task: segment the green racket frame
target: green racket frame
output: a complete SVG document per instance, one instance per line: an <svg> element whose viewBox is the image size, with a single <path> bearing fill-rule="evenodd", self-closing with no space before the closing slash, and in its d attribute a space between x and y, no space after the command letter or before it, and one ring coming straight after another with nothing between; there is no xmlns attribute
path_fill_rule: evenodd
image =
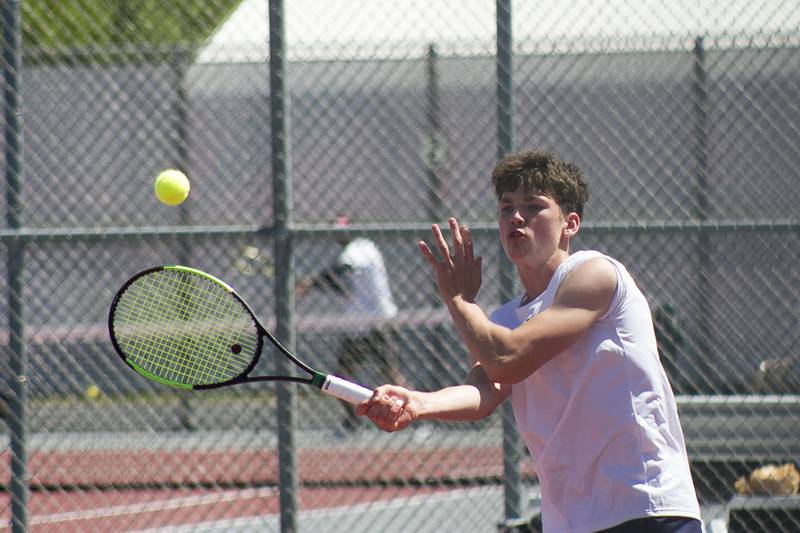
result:
<svg viewBox="0 0 800 533"><path fill-rule="evenodd" d="M164 265L144 269L126 281L116 294L110 308L108 322L110 338L116 352L129 367L145 377L162 384L184 389L211 389L248 382L275 381L293 382L312 385L331 395L355 404L371 397L372 391L343 379L314 370L296 357L277 340L260 322L249 306L230 285L212 275L191 267L176 265ZM249 376L261 356L265 337L286 357L308 374L308 377L281 375ZM226 336L227 342L210 342L207 337L197 333L198 323L195 315L202 317L207 328L226 320L231 313L244 322L238 326L243 334L250 334L254 343L238 341L242 336ZM200 371L204 372L204 379L189 378L184 370L201 359ZM203 303L223 301L227 307L220 309L218 314L204 315L209 307ZM196 296L195 284L206 285L202 294L209 295L207 300ZM213 372L208 368L211 363L225 366L226 372ZM197 281L187 282L184 291L181 282L171 283L176 276ZM228 358L234 358L233 370L229 368ZM153 350L165 352L153 356ZM198 353L199 357L192 358L192 352ZM175 375L182 379L165 377ZM143 296L137 291L145 291Z"/></svg>

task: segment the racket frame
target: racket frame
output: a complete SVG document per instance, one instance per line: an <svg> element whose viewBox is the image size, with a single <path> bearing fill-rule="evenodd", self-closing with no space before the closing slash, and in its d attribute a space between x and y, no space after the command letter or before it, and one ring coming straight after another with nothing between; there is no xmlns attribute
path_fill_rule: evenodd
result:
<svg viewBox="0 0 800 533"><path fill-rule="evenodd" d="M212 275L195 268L179 265L160 265L145 269L135 274L125 282L117 292L110 307L108 319L108 327L110 339L117 354L130 368L147 378L162 384L178 388L192 390L206 390L252 382L292 382L312 385L328 394L349 402L356 404L372 396L372 391L344 379L315 370L300 360L277 340L263 325L246 301L241 297L231 285ZM121 298L131 285L141 278L159 271L176 271L201 277L221 287L241 304L252 319L257 330L257 345L249 365L238 375L223 381L205 384L182 384L167 380L149 372L130 360L121 347L114 333L114 322L115 312ZM308 373L309 377L279 375L249 376L259 360L263 351L265 337L286 357L302 370Z"/></svg>

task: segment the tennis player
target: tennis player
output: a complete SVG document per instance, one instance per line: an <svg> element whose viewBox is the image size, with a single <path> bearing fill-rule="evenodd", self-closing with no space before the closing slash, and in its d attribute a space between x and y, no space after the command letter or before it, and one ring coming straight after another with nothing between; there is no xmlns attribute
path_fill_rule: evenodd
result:
<svg viewBox="0 0 800 533"><path fill-rule="evenodd" d="M392 384L376 388L372 397L357 408L385 431L397 431L421 419L472 421L489 415L510 396L518 428L533 457L542 492L542 521L545 532L661 532L700 533L702 524L674 396L659 359L648 303L623 264L594 250L570 253L570 242L579 232L588 189L580 169L544 151L530 151L503 157L490 176L498 202L499 237L505 252L516 268L524 292L487 316L475 301L481 282L481 258L474 255L469 228L449 219L452 242L449 246L437 224L432 227L438 255L423 241L418 245L435 272L440 294L470 354L472 367L464 383L432 392L413 391Z"/></svg>

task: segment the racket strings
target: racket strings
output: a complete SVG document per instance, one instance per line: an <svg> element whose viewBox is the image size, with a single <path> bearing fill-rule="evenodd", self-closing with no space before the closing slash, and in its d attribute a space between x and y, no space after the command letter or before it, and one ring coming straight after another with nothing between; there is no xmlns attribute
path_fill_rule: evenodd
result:
<svg viewBox="0 0 800 533"><path fill-rule="evenodd" d="M219 380L220 375L224 378L235 376L249 364L249 360L241 357L208 358L215 352L211 349L221 344L230 346L233 340L221 338L220 332L202 333L196 330L194 336L183 335L180 340L180 345L182 357L176 357L173 339L154 334L144 337L141 344L134 345L141 350L149 346L156 349L144 352L153 355L152 361L155 371L165 373L163 377L173 380L177 377L191 383L200 383ZM231 315L231 305L218 306L217 295L210 292L206 288L199 290L195 287L190 291L183 285L163 287L164 278L160 276L161 286L155 286L145 293L148 301L152 301L153 297L157 297L159 303L169 302L173 304L169 310L170 315L162 316L163 308L156 317L174 323L175 318L194 324L216 320L220 322ZM174 290L172 299L163 299L164 290ZM227 304L231 297L222 301Z"/></svg>
<svg viewBox="0 0 800 533"><path fill-rule="evenodd" d="M254 321L239 300L221 286L201 276L185 272L164 270L150 273L134 281L120 297L114 319L115 336L121 347L131 361L156 377L174 383L193 385L216 383L237 377L247 369L256 353L259 337Z"/></svg>

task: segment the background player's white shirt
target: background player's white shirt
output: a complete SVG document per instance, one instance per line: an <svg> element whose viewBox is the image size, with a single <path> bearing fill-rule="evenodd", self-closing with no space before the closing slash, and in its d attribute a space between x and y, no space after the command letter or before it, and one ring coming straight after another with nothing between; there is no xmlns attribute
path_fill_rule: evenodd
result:
<svg viewBox="0 0 800 533"><path fill-rule="evenodd" d="M608 311L582 339L544 365L525 380L512 386L512 401L518 428L532 455L542 488L542 518L545 531L582 533L607 528L631 519L649 516L684 516L700 519L699 508L692 481L674 396L665 373L658 359L655 336L647 302L626 269L618 262L597 252L575 252L559 266L546 290L530 303L520 307L521 297L507 303L492 314L492 322L515 328L551 305L558 287L577 266L591 258L603 257L610 261L617 273L617 289Z"/></svg>
<svg viewBox="0 0 800 533"><path fill-rule="evenodd" d="M396 315L398 310L392 296L383 257L376 245L370 240L363 238L356 238L347 244L339 256L339 264L348 265L352 270L349 274L348 287L350 294L345 312L350 316L360 316L376 318L390 318Z"/></svg>

